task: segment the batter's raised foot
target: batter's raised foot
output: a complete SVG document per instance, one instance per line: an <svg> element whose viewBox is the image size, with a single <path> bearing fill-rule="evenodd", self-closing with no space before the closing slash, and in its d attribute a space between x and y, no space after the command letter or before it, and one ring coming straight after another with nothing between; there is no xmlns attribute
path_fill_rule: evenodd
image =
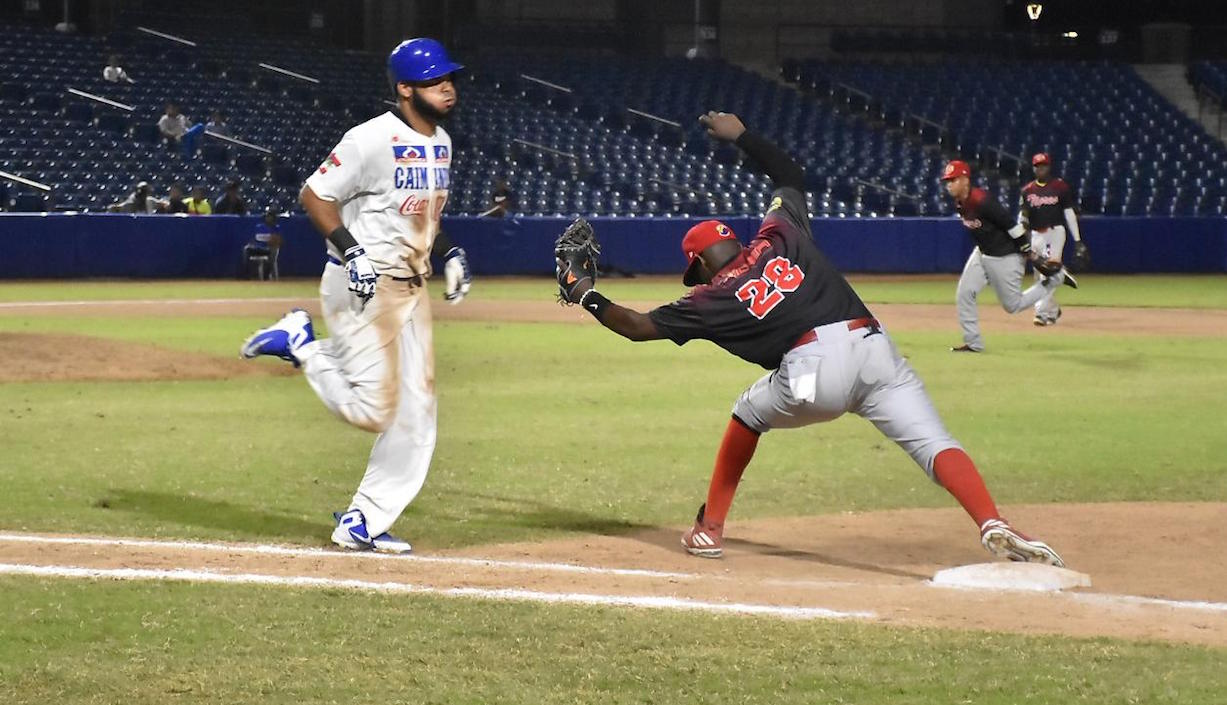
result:
<svg viewBox="0 0 1227 705"><path fill-rule="evenodd" d="M1052 548L1043 542L1032 539L1015 530L1003 519L990 519L981 526L981 544L991 553L1000 558L1018 562L1040 563L1064 568L1064 561Z"/></svg>
<svg viewBox="0 0 1227 705"><path fill-rule="evenodd" d="M722 525L715 525L705 522L705 504L700 506L694 526L683 534L681 542L683 547L692 555L708 558L720 558L722 554Z"/></svg>
<svg viewBox="0 0 1227 705"><path fill-rule="evenodd" d="M257 331L242 344L239 355L246 360L264 355L274 356L293 363L297 368L300 364L294 353L297 349L315 340L312 321L309 314L304 309L293 309L272 325Z"/></svg>

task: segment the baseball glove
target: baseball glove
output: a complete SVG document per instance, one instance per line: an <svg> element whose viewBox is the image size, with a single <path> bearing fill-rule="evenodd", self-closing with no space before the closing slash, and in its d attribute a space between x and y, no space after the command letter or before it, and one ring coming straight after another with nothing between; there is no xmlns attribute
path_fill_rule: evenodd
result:
<svg viewBox="0 0 1227 705"><path fill-rule="evenodd" d="M591 226L584 218L577 218L557 239L555 245L556 275L559 286L558 300L562 304L571 305L579 302L582 295L595 286L597 278L597 257L601 250Z"/></svg>
<svg viewBox="0 0 1227 705"><path fill-rule="evenodd" d="M1062 268L1062 262L1054 260L1045 260L1036 258L1032 263L1035 270L1045 277L1050 277L1056 275Z"/></svg>
<svg viewBox="0 0 1227 705"><path fill-rule="evenodd" d="M1091 266L1091 257L1089 249L1085 243L1081 241L1075 241L1074 256L1071 268L1078 273L1090 271Z"/></svg>

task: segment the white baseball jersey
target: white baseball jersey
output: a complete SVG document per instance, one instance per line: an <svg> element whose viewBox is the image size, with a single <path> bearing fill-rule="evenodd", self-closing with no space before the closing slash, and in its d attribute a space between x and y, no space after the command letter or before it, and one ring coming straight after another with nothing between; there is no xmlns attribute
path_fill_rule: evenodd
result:
<svg viewBox="0 0 1227 705"><path fill-rule="evenodd" d="M342 223L365 250L377 273L397 277L407 277L429 273L429 257L448 195L450 177L451 139L442 127L437 127L434 136L426 136L414 130L397 114L387 112L349 130L326 159L305 183L319 198L340 203ZM338 258L342 255L328 242L329 252Z"/></svg>

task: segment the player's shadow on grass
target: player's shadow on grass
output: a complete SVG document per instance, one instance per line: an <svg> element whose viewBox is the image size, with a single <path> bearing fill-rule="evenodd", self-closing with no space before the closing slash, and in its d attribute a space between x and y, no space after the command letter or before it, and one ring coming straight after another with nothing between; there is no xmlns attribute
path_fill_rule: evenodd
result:
<svg viewBox="0 0 1227 705"><path fill-rule="evenodd" d="M905 578L929 579L931 575L898 569L887 566L864 562L811 551L784 547L773 544L733 538L725 538L725 548L745 550L755 554L801 560L833 566Z"/></svg>
<svg viewBox="0 0 1227 705"><path fill-rule="evenodd" d="M170 524L223 530L255 537L289 539L317 538L330 527L325 518L317 522L311 522L292 516L189 495L124 489L114 489L92 504L95 509L140 514Z"/></svg>
<svg viewBox="0 0 1227 705"><path fill-rule="evenodd" d="M469 500L468 504L481 503L473 512L481 516L485 522L493 526L501 524L523 528L542 529L605 535L621 535L640 531L661 528L654 525L612 518L527 498L517 498L452 490L444 494Z"/></svg>

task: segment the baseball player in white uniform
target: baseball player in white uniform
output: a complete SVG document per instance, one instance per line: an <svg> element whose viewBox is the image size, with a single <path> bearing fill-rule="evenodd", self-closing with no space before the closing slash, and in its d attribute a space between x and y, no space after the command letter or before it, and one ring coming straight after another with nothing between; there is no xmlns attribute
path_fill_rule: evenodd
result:
<svg viewBox="0 0 1227 705"><path fill-rule="evenodd" d="M330 410L352 425L379 434L370 455L366 472L346 511L334 514L337 523L330 540L346 549L408 553L411 545L388 532L424 483L436 441L436 406L431 315L426 286L432 252L443 255L447 301L457 303L469 292L470 280L465 252L449 244L440 230L440 215L447 200L452 151L450 137L440 125L457 101L451 74L464 67L451 61L440 43L420 37L403 42L388 56L389 77L397 96L397 108L350 129L304 186L300 200L314 225L327 239L328 261L320 284L321 306L331 337L316 340L308 313L296 309L271 326L256 332L242 345L241 356L275 355L302 367L309 385Z"/></svg>

